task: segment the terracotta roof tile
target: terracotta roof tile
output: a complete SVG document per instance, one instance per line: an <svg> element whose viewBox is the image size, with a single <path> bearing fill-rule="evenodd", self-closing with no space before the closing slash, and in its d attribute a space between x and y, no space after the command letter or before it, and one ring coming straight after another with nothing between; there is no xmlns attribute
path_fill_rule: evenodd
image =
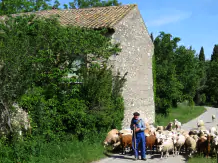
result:
<svg viewBox="0 0 218 163"><path fill-rule="evenodd" d="M119 22L124 16L128 14L129 11L133 9L136 5L137 4L131 4L129 5L116 6L102 7L98 7L81 9L77 9L57 10L47 10L35 12L33 13L39 16L49 17L52 15L59 15L59 21L64 25L71 25L83 27L94 28L96 29L105 27L108 28L113 28L113 26ZM31 12L29 13L23 13L26 14L31 14ZM1 20L4 17L0 17ZM21 14L17 14L15 15L19 15Z"/></svg>

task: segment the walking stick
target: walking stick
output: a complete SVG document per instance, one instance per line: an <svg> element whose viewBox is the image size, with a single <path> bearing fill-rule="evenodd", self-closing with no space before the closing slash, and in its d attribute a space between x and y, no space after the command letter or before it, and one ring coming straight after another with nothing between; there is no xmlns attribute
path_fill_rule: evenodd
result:
<svg viewBox="0 0 218 163"><path fill-rule="evenodd" d="M134 150L136 150L136 136L135 132L136 128L135 125L133 130L134 138ZM136 158L136 155L135 156Z"/></svg>

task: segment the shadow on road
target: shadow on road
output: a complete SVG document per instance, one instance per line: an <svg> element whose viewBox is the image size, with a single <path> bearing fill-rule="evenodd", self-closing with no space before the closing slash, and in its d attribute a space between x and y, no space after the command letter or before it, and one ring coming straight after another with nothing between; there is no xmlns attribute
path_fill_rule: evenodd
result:
<svg viewBox="0 0 218 163"><path fill-rule="evenodd" d="M105 156L116 159L123 159L134 160L134 158L131 158L127 156L131 156L131 154L122 155L118 155L112 154L104 153Z"/></svg>

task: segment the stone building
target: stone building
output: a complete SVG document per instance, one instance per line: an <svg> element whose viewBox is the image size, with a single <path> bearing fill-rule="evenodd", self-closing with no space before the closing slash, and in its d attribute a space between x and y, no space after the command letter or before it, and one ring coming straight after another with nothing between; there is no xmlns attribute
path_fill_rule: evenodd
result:
<svg viewBox="0 0 218 163"><path fill-rule="evenodd" d="M114 74L118 71L123 75L128 72L127 77L126 75L127 81L123 90L123 94L125 107L123 124L123 128L129 128L131 120L133 116L133 112L137 111L141 114L140 118L147 118L151 124L154 122L155 118L154 95L153 90L152 61L152 58L154 47L147 29L142 17L138 8L134 3L130 5L116 6L104 7L100 7L81 9L55 10L57 9L35 12L36 16L37 15L48 17L49 16L59 14L59 21L64 25L71 25L90 28L95 29L107 28L109 31L108 36L111 36L114 43L120 43L122 50L118 55L114 55L110 57L109 64L113 66Z"/></svg>

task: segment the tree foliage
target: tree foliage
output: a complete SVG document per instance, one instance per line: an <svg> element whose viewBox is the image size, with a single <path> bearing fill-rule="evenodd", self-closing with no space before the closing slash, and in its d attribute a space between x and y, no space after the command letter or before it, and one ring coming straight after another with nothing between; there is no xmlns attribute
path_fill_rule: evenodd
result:
<svg viewBox="0 0 218 163"><path fill-rule="evenodd" d="M218 45L214 45L213 52L211 56L211 61L215 61L218 62Z"/></svg>
<svg viewBox="0 0 218 163"><path fill-rule="evenodd" d="M48 3L52 0L0 0L0 15L17 14L15 13L28 12L37 11L41 10L50 9L52 8L50 4Z"/></svg>
<svg viewBox="0 0 218 163"><path fill-rule="evenodd" d="M154 53L156 64L156 107L157 111L165 114L169 111L166 110L170 108L174 105L175 105L175 101L178 101L181 95L182 84L178 82L176 71L176 66L174 60L174 52L178 45L177 44L180 39L176 37L177 38L171 38L173 37L169 34L165 34L164 32L161 32L159 36L157 36L154 42L155 48Z"/></svg>
<svg viewBox="0 0 218 163"><path fill-rule="evenodd" d="M151 33L150 36L152 42L154 42L153 33Z"/></svg>
<svg viewBox="0 0 218 163"><path fill-rule="evenodd" d="M0 47L1 54L0 59L3 66L0 72L1 83L0 94L0 98L5 110L8 111L13 102L21 100L21 106L28 110L33 118L33 122L37 128L37 133L51 136L55 127L57 130L53 132L77 132L71 129L74 128L79 133L87 134L89 128L96 131L105 130L117 125L120 126L122 118L120 115L123 109L123 101L119 92L114 97L113 91L111 70L98 66L91 67L87 70L87 65L91 61L87 59L89 54L93 54L92 61L99 57L107 59L111 55L119 51L118 45L111 44L110 39L104 36L106 30L97 31L86 29L78 28L71 26L64 27L60 25L56 18L51 19L41 18L36 18L32 15L22 17L8 18L5 24L1 24ZM81 115L89 118L80 121L82 124L79 131L74 125L75 121L71 119L74 115L79 119L79 114L77 115L77 110L81 110ZM73 84L78 80L82 81L83 85ZM118 87L116 87L118 92L122 88L122 84ZM77 76L69 78L69 74L73 74ZM116 84L118 84L124 80L118 80ZM99 116L100 120L96 120L95 116ZM7 116L10 120L10 112ZM92 128L87 124L93 124ZM95 111L100 111L97 115ZM86 120L90 118L91 122ZM87 132L83 132L86 128Z"/></svg>
<svg viewBox="0 0 218 163"><path fill-rule="evenodd" d="M185 46L178 46L178 43L181 39L177 37L172 37L172 35L164 33L165 32L160 32L159 36L155 38L154 42L155 48L154 52L156 72L154 76L156 75L156 88L153 89L156 90L155 104L157 113L167 114L170 108L176 107L178 102L181 102L187 100L191 106L194 104L194 100L197 104L201 104L205 101L206 77L206 72L205 63L199 59L196 55L194 50L190 47L186 48Z"/></svg>
<svg viewBox="0 0 218 163"><path fill-rule="evenodd" d="M97 7L112 6L117 6L122 4L117 1L119 0L74 0L73 2L69 2L69 8L73 9L76 8L84 8ZM63 5L65 6L66 9L68 5L67 4Z"/></svg>
<svg viewBox="0 0 218 163"><path fill-rule="evenodd" d="M204 49L205 48L201 47L199 56L199 60L203 62L205 62L205 58Z"/></svg>

